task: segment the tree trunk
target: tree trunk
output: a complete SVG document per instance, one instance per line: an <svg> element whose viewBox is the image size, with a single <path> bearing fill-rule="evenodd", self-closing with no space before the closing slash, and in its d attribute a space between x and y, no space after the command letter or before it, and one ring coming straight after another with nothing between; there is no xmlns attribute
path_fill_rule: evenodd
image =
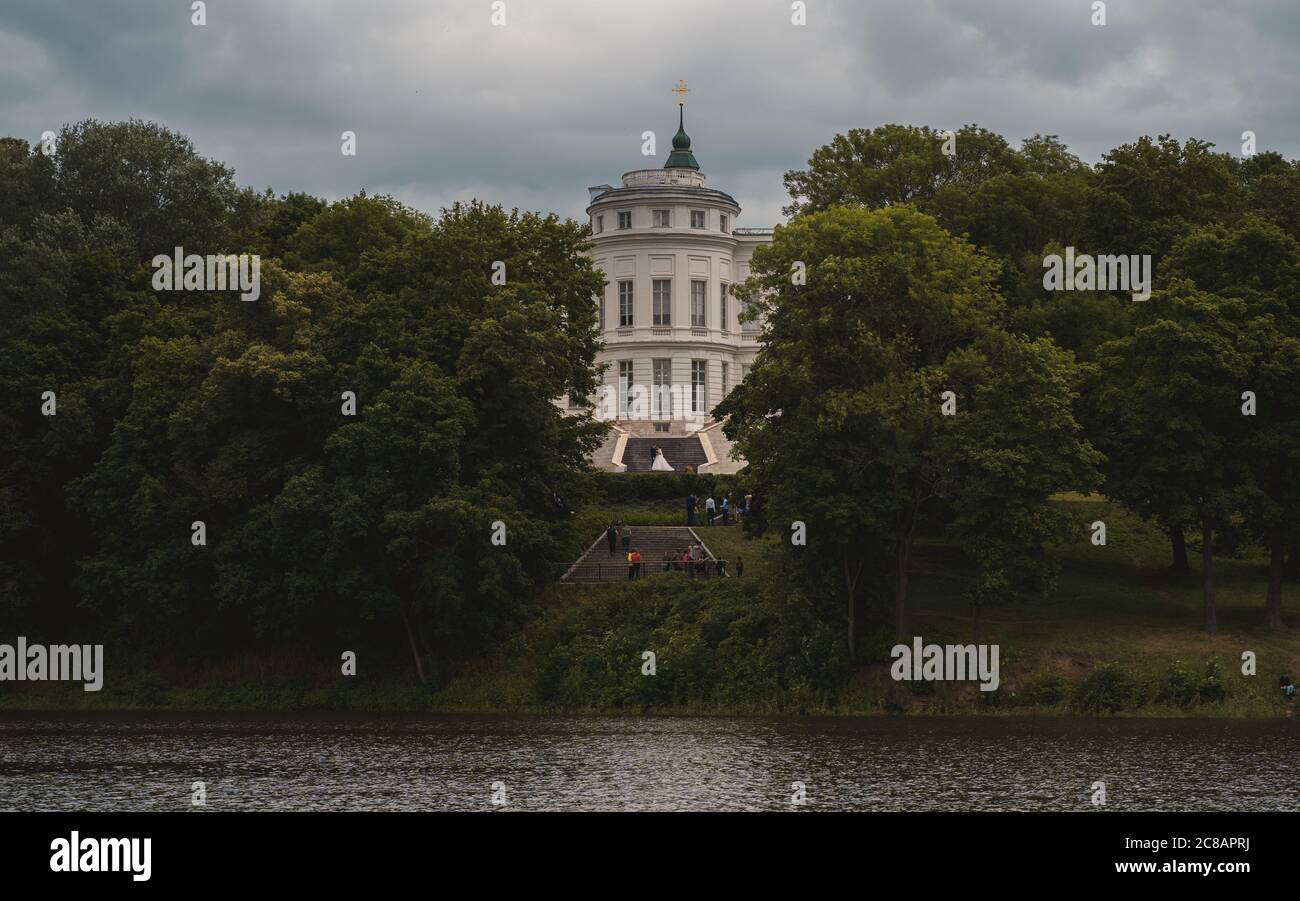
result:
<svg viewBox="0 0 1300 901"><path fill-rule="evenodd" d="M429 662L430 666L428 677L435 682L437 678L436 669L432 666L436 659L433 649L424 630L422 629L416 629L416 634L419 640L420 646L423 651L423 658Z"/></svg>
<svg viewBox="0 0 1300 901"><path fill-rule="evenodd" d="M896 629L896 639L902 644L907 637L906 618L906 601L909 585L908 569L910 557L910 539L900 544L896 561L895 625Z"/></svg>
<svg viewBox="0 0 1300 901"><path fill-rule="evenodd" d="M1171 573L1189 573L1190 569L1185 537L1182 524L1178 523L1170 527L1169 531L1172 547L1172 558Z"/></svg>
<svg viewBox="0 0 1300 901"><path fill-rule="evenodd" d="M417 645L414 629L408 613L403 612L403 618L411 651L414 659L417 673L422 685L428 685L422 657Z"/></svg>
<svg viewBox="0 0 1300 901"><path fill-rule="evenodd" d="M913 486L912 504L898 524L903 527L896 532L896 573L895 616L896 638L900 643L904 643L907 637L906 603L909 586L908 570L910 561L910 554L919 520L919 514L922 501L919 486Z"/></svg>
<svg viewBox="0 0 1300 901"><path fill-rule="evenodd" d="M1294 580L1300 579L1300 542L1294 542L1289 545L1287 555L1286 565L1284 574L1287 579Z"/></svg>
<svg viewBox="0 0 1300 901"><path fill-rule="evenodd" d="M1270 560L1268 586L1266 596L1265 619L1266 626L1271 629L1278 629L1282 627L1281 607L1284 569L1286 554L1286 543L1282 531L1277 529L1269 536Z"/></svg>
<svg viewBox="0 0 1300 901"><path fill-rule="evenodd" d="M855 648L855 580L850 577L849 562L847 555L843 559L843 565L847 602L847 641L850 664L854 662L856 657Z"/></svg>
<svg viewBox="0 0 1300 901"><path fill-rule="evenodd" d="M1207 524L1202 525L1202 563L1203 569L1202 576L1207 632L1212 635L1217 632L1217 620L1215 604L1215 594L1213 578L1213 528Z"/></svg>
<svg viewBox="0 0 1300 901"><path fill-rule="evenodd" d="M842 558L848 609L848 647L850 664L856 660L855 632L856 626L856 586L859 581L865 561L860 561L851 576L849 558L847 554Z"/></svg>

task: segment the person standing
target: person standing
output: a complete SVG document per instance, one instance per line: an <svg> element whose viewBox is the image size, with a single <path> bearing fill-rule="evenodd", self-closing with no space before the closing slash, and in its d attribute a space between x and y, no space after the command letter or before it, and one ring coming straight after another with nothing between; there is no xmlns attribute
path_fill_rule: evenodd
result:
<svg viewBox="0 0 1300 901"><path fill-rule="evenodd" d="M740 555L737 555L735 569L737 578L743 577L744 568L743 559Z"/></svg>
<svg viewBox="0 0 1300 901"><path fill-rule="evenodd" d="M631 553L632 566L633 572L632 578L639 579L641 574L642 556L639 550L634 549Z"/></svg>
<svg viewBox="0 0 1300 901"><path fill-rule="evenodd" d="M613 556L615 552L618 538L618 529L614 523L610 521L606 534L608 545L608 555Z"/></svg>
<svg viewBox="0 0 1300 901"><path fill-rule="evenodd" d="M686 503L687 526L695 526L695 512L697 500L695 495L692 493L687 496Z"/></svg>
<svg viewBox="0 0 1300 901"><path fill-rule="evenodd" d="M726 526L730 525L730 504L729 497L724 496L721 504L722 524Z"/></svg>
<svg viewBox="0 0 1300 901"><path fill-rule="evenodd" d="M621 546L624 553L630 552L631 536L631 529L625 522L621 528Z"/></svg>
<svg viewBox="0 0 1300 901"><path fill-rule="evenodd" d="M707 498L704 505L705 509L706 525L711 527L713 524L713 519L715 511L715 503L713 498L710 494Z"/></svg>

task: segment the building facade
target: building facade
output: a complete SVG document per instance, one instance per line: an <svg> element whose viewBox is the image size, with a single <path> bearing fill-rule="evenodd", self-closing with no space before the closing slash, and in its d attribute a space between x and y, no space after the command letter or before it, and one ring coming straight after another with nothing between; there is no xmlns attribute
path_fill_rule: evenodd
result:
<svg viewBox="0 0 1300 901"><path fill-rule="evenodd" d="M730 288L747 278L754 247L772 240L772 229L737 228L741 207L731 195L706 186L681 117L671 153L663 168L625 172L619 186L602 185L590 188L591 256L607 282L597 302L604 347L596 363L607 364L597 413L631 435L689 435L714 425L709 412L744 378L757 352L758 323L741 323L742 310Z"/></svg>

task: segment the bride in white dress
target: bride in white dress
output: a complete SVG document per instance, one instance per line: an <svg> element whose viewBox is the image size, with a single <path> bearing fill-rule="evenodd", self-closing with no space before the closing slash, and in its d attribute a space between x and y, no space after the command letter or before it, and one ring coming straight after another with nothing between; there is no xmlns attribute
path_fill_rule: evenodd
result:
<svg viewBox="0 0 1300 901"><path fill-rule="evenodd" d="M674 471L674 468L668 463L664 457L661 449L656 447L654 459L652 465L652 470L657 471Z"/></svg>

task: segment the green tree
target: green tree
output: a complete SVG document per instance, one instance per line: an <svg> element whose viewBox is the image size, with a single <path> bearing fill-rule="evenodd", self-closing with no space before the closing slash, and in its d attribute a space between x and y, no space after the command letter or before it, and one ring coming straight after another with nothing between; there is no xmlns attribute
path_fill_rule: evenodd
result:
<svg viewBox="0 0 1300 901"><path fill-rule="evenodd" d="M1002 137L972 124L963 127L954 134L953 153L944 153L945 133L924 127L889 124L872 129L853 129L814 151L806 170L790 170L783 179L793 202L784 210L788 214L822 211L839 204L859 204L873 210L890 204L911 203L922 206L944 187L953 186L970 191L986 179L1003 174L1024 171L1025 163Z"/></svg>
<svg viewBox="0 0 1300 901"><path fill-rule="evenodd" d="M595 387L593 360L598 343L592 296L602 285L585 252L585 229L576 223L476 204L452 207L435 223L386 199L357 197L310 216L284 242L307 273L264 260L261 300L248 304L219 292L154 296L155 307L113 323L127 351L127 401L93 470L69 487L73 508L88 518L97 542L79 561L86 607L144 644L195 656L263 644L337 649L344 639L406 648L421 679L428 680L438 661L499 637L528 613L535 584L550 579L571 544L569 514L582 498L584 460L605 431L589 414L570 416L552 401L572 390L588 395ZM192 520L205 522L208 544L197 548L189 540ZM493 261L505 263L506 284L491 282ZM355 416L341 409L345 390L356 396ZM505 524L505 545L491 543L496 522Z"/></svg>
<svg viewBox="0 0 1300 901"><path fill-rule="evenodd" d="M1295 392L1300 376L1300 243L1276 224L1255 216L1248 216L1228 225L1213 225L1196 230L1176 244L1167 263L1175 277L1190 279L1200 290L1241 300L1254 327L1245 336L1253 363L1244 387L1256 394L1256 414L1246 419L1245 443L1238 451L1249 466L1250 478L1242 487L1245 514L1252 530L1269 552L1270 562L1264 621L1271 628L1281 627L1282 574L1288 549L1300 536L1300 405Z"/></svg>
<svg viewBox="0 0 1300 901"><path fill-rule="evenodd" d="M1240 406L1258 350L1253 344L1269 323L1260 319L1249 320L1245 302L1200 291L1182 279L1150 298L1146 324L1139 325L1132 335L1104 345L1097 358L1102 378L1098 390L1098 410L1106 427L1095 439L1110 458L1107 492L1139 512L1172 523L1194 523L1201 535L1202 575L1206 628L1211 634L1217 630L1213 568L1216 532L1228 531L1240 508L1239 490L1249 483L1248 465L1239 452L1249 436Z"/></svg>
<svg viewBox="0 0 1300 901"><path fill-rule="evenodd" d="M900 640L906 635L909 568L916 536L928 510L963 497L957 481L955 421L941 413L942 392L953 390L991 417L1027 384L989 376L993 350L1012 355L1013 341L998 331L1002 304L992 285L997 266L966 242L948 235L934 219L902 205L873 212L844 206L799 217L778 230L773 244L755 251L751 279L736 291L767 317L762 348L747 378L714 412L729 417L726 432L740 447L764 504L769 528L784 535L795 521L806 524L808 545L788 547L786 565L825 585L831 577L839 582L851 656L865 572L888 571L895 629ZM970 450L967 467L991 467L1000 453L1007 469L1016 427L1032 428L1033 420L1021 416ZM1064 469L1074 471L1089 458L1069 428L1052 416L1033 452L1077 455ZM1024 367L1023 380L1058 370L1065 360L1030 342L1021 351L1042 365ZM807 284L791 279L797 262L807 266ZM1026 485L1026 498L1038 487Z"/></svg>
<svg viewBox="0 0 1300 901"><path fill-rule="evenodd" d="M53 177L56 208L72 209L87 226L102 217L121 223L133 237L135 255L143 260L171 252L176 245L201 254L239 251L232 243L236 215L255 202L250 192L239 190L228 166L199 157L189 139L158 124L136 120L106 124L92 119L62 128L57 138Z"/></svg>
<svg viewBox="0 0 1300 901"><path fill-rule="evenodd" d="M972 641L977 640L979 613L984 606L1015 597L1041 598L1055 591L1059 566L1048 554L1048 544L1079 539L1070 516L1048 502L1052 495L1066 490L1089 491L1099 484L1103 456L1084 438L1074 413L1083 374L1070 355L1045 338L1033 339L994 332L974 349L980 351L952 368L963 404L944 435L942 455L950 461L946 499L954 513L948 533L957 539L976 568L977 578L969 593L972 605Z"/></svg>

